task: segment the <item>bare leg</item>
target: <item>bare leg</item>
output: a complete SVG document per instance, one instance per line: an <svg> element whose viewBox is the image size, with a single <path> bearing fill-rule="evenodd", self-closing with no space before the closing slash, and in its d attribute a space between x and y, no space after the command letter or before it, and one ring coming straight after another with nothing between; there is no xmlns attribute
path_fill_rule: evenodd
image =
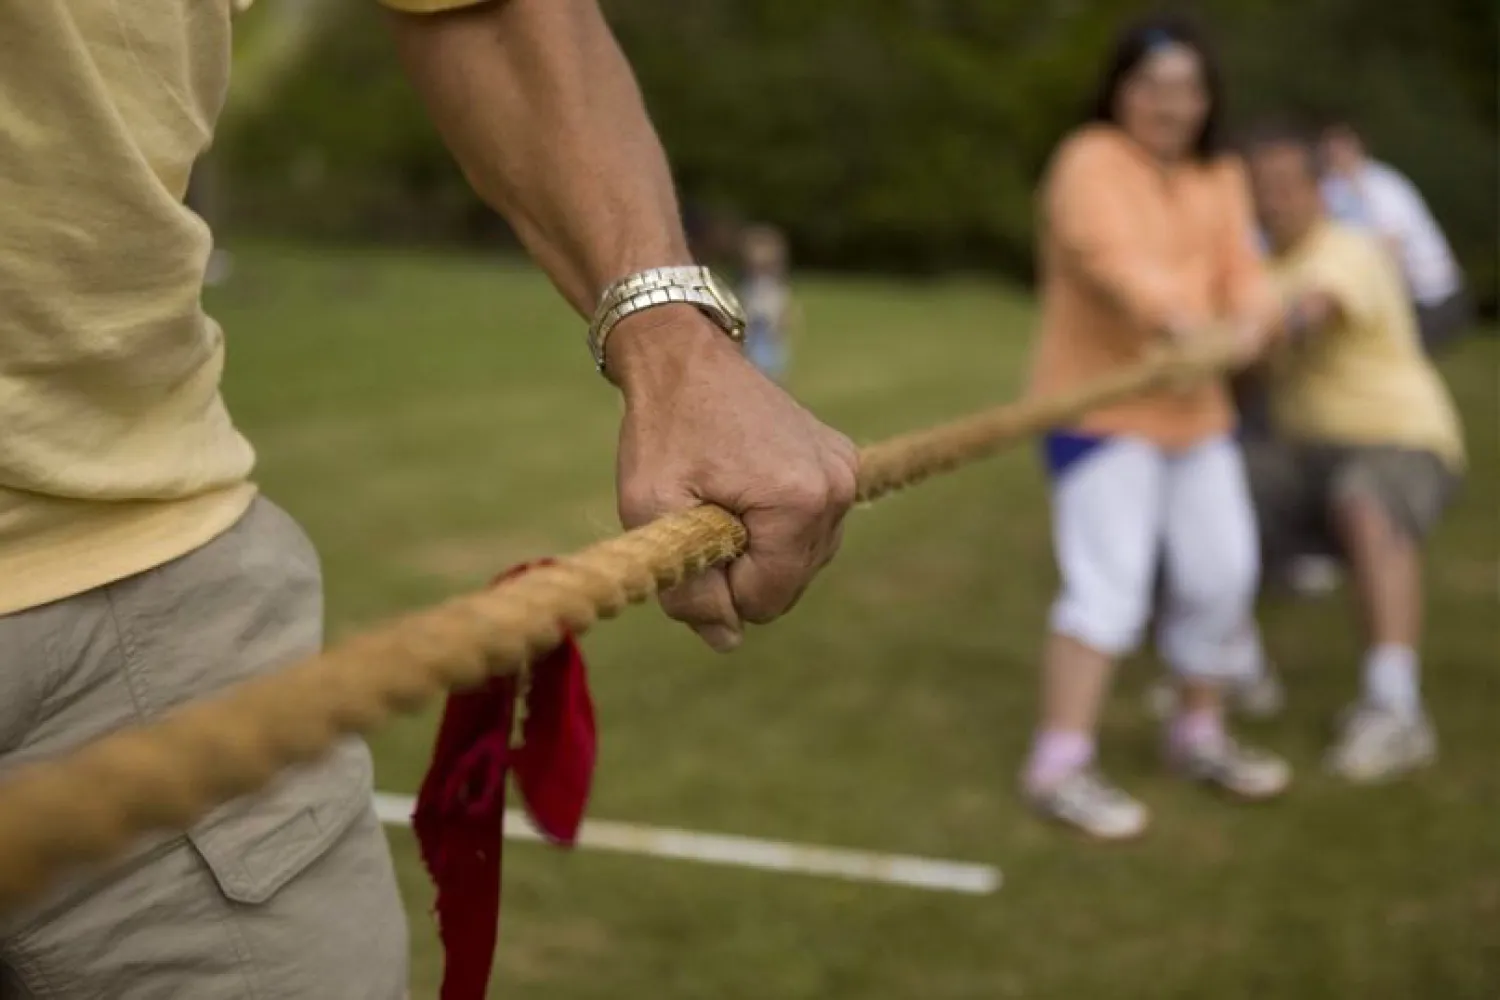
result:
<svg viewBox="0 0 1500 1000"><path fill-rule="evenodd" d="M1436 757L1436 737L1421 708L1417 644L1421 627L1422 595L1420 553L1417 541L1395 524L1381 503L1371 497L1348 492L1335 502L1332 517L1351 564L1368 643L1363 665L1363 688L1360 706L1346 717L1341 736L1329 752L1326 764L1333 772L1355 782L1383 780L1427 764Z"/></svg>
<svg viewBox="0 0 1500 1000"><path fill-rule="evenodd" d="M1070 636L1055 632L1049 636L1044 657L1042 687L1042 719L1024 773L1025 783L1033 792L1052 787L1092 763L1095 750L1095 735L1102 706L1113 670L1113 658Z"/></svg>
<svg viewBox="0 0 1500 1000"><path fill-rule="evenodd" d="M1149 819L1146 807L1107 782L1089 768L1094 755L1095 731L1114 666L1113 657L1063 633L1055 632L1049 638L1044 662L1042 721L1025 769L1024 783L1032 800L1042 812L1101 840L1130 839L1145 830Z"/></svg>
<svg viewBox="0 0 1500 1000"><path fill-rule="evenodd" d="M1050 730L1093 734L1096 729L1102 705L1113 671L1112 658L1068 636L1053 634L1049 638L1045 655L1043 685L1043 727Z"/></svg>
<svg viewBox="0 0 1500 1000"><path fill-rule="evenodd" d="M1420 635L1423 599L1420 550L1417 542L1395 524L1378 501L1360 494L1348 494L1334 504L1334 524L1346 548L1352 569L1367 641L1364 672L1364 701L1410 719L1420 713L1418 644Z"/></svg>
<svg viewBox="0 0 1500 1000"><path fill-rule="evenodd" d="M1202 714L1221 716L1223 709L1222 685L1217 682L1211 682L1200 677L1180 677L1179 684L1181 701L1180 708L1183 715Z"/></svg>
<svg viewBox="0 0 1500 1000"><path fill-rule="evenodd" d="M1421 560L1418 545L1395 526L1377 502L1355 494L1334 505L1334 522L1351 564L1370 647L1388 644L1415 647L1419 638L1422 608Z"/></svg>
<svg viewBox="0 0 1500 1000"><path fill-rule="evenodd" d="M1172 753L1179 755L1197 750L1214 749L1224 745L1226 737L1223 684L1220 680L1191 675L1179 675L1179 704L1167 734Z"/></svg>

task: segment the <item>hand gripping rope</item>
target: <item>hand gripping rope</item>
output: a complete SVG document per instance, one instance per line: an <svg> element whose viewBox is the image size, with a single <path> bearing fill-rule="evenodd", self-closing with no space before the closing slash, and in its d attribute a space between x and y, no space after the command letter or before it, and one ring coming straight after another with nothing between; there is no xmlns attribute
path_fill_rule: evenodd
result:
<svg viewBox="0 0 1500 1000"><path fill-rule="evenodd" d="M62 757L18 768L0 782L0 912L13 909L78 864L109 861L153 829L183 830L218 804L264 787L282 769L320 757L345 735L372 732L395 712L412 712L446 690L477 684L488 674L513 673L558 642L564 629L577 634L701 570L737 557L748 542L742 522L721 508L707 504L602 541L504 584L381 623L319 654L164 714L158 721L109 734ZM1193 350L1158 353L1141 364L1064 394L988 409L937 427L895 437L861 450L858 497L866 502L972 462L1097 407L1152 390L1190 384L1234 367L1233 352L1217 339Z"/></svg>

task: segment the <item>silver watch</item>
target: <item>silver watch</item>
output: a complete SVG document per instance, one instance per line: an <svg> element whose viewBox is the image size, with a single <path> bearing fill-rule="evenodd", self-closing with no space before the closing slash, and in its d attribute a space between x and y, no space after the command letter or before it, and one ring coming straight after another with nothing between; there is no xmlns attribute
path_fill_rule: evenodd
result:
<svg viewBox="0 0 1500 1000"><path fill-rule="evenodd" d="M589 348L599 372L605 372L605 353L608 337L616 325L627 316L655 307L670 304L692 304L705 314L737 344L743 343L747 317L738 299L725 283L705 266L674 266L648 269L618 280L605 291L591 321L587 338Z"/></svg>

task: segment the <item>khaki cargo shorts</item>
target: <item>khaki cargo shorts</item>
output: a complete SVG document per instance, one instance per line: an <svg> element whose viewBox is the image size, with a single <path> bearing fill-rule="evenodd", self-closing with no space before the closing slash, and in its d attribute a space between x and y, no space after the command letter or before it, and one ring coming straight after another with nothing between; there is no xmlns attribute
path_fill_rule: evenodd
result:
<svg viewBox="0 0 1500 1000"><path fill-rule="evenodd" d="M267 792L222 806L185 836L156 836L116 867L71 879L26 911L0 918L0 1000L162 1000L283 1000L400 1000L406 993L408 941L388 848L371 804L371 760L363 742L348 741L319 763L285 774ZM73 598L0 618L0 770L65 751L81 742L314 652L322 640L321 578L316 552L291 518L261 498L231 530L195 552L151 571Z"/></svg>
<svg viewBox="0 0 1500 1000"><path fill-rule="evenodd" d="M1461 478L1433 452L1389 446L1362 446L1306 443L1260 438L1244 442L1247 467L1268 565L1278 564L1288 558L1308 554L1342 554L1331 516L1333 505L1342 497L1361 494L1377 503L1395 527L1416 541L1426 538L1456 495Z"/></svg>

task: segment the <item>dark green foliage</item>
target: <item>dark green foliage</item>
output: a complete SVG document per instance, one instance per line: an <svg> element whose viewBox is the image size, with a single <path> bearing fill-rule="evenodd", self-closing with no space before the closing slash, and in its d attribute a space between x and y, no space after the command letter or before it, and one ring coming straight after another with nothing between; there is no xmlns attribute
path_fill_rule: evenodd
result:
<svg viewBox="0 0 1500 1000"><path fill-rule="evenodd" d="M694 212L766 218L786 227L804 264L914 271L988 268L1024 276L1030 265L1033 187L1054 142L1079 117L1114 26L1145 6L1129 0L615 0L606 6L635 66ZM1279 110L1350 115L1366 130L1379 154L1408 172L1427 196L1482 292L1493 298L1496 272L1496 7L1488 0L1446 0L1425 4L1338 0L1208 0L1196 5L1216 36L1228 69L1232 122ZM463 239L492 235L498 228L467 192L395 67L371 0L347 0L312 57L288 82L272 114L241 123L225 144L242 221L340 236Z"/></svg>

